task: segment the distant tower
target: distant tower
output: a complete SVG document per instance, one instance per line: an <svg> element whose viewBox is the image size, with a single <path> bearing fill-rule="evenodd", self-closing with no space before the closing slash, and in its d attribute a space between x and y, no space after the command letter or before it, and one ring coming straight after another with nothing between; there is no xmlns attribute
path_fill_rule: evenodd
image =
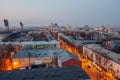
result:
<svg viewBox="0 0 120 80"><path fill-rule="evenodd" d="M52 21L50 27L52 28L53 27L53 23Z"/></svg>
<svg viewBox="0 0 120 80"><path fill-rule="evenodd" d="M54 25L55 28L59 28L59 26L56 22Z"/></svg>
<svg viewBox="0 0 120 80"><path fill-rule="evenodd" d="M23 31L23 24L24 23L20 22L19 23Z"/></svg>
<svg viewBox="0 0 120 80"><path fill-rule="evenodd" d="M90 29L89 28L89 26L87 25L82 25L82 28L86 30Z"/></svg>
<svg viewBox="0 0 120 80"><path fill-rule="evenodd" d="M8 19L4 19L4 25L7 29L9 34L9 24Z"/></svg>

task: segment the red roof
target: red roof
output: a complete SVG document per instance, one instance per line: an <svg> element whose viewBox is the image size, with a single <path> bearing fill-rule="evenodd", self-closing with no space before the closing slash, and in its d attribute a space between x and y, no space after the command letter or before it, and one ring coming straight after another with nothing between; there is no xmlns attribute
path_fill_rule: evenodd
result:
<svg viewBox="0 0 120 80"><path fill-rule="evenodd" d="M73 58L70 59L62 63L62 65L63 67L68 66L77 66L81 67L81 62L77 60L76 60Z"/></svg>

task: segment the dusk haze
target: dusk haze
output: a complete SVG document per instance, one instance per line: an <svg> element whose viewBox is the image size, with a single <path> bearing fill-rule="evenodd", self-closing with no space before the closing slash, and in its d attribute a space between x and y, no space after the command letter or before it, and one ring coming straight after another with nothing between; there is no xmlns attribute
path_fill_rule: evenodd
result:
<svg viewBox="0 0 120 80"><path fill-rule="evenodd" d="M61 25L69 25L67 24L80 26L84 24L86 24L92 26L106 25L107 26L116 26L120 25L120 0L0 0L0 26L3 26L3 19L6 18L10 21L10 25L13 26L18 26L18 23L16 22L22 21L26 24L25 25L31 26L32 25L38 25L36 26L43 25L48 25L52 22L56 22L60 24Z"/></svg>
<svg viewBox="0 0 120 80"><path fill-rule="evenodd" d="M0 80L120 80L120 0L0 0Z"/></svg>

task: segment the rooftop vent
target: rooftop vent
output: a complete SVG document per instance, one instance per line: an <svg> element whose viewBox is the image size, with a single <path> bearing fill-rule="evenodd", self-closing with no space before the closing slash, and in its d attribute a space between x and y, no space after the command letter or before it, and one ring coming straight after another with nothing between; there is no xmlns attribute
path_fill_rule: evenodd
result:
<svg viewBox="0 0 120 80"><path fill-rule="evenodd" d="M48 78L48 76L49 76L47 72L44 74L45 79L46 78Z"/></svg>
<svg viewBox="0 0 120 80"><path fill-rule="evenodd" d="M55 77L55 73L53 72L51 72L51 76L54 77Z"/></svg>
<svg viewBox="0 0 120 80"><path fill-rule="evenodd" d="M35 72L32 68L32 73L34 73Z"/></svg>
<svg viewBox="0 0 120 80"><path fill-rule="evenodd" d="M81 77L82 75L78 73L76 73L75 76L77 77Z"/></svg>
<svg viewBox="0 0 120 80"><path fill-rule="evenodd" d="M34 77L31 73L30 78L33 79L34 79Z"/></svg>
<svg viewBox="0 0 120 80"><path fill-rule="evenodd" d="M24 74L22 77L22 80L26 80L27 78Z"/></svg>
<svg viewBox="0 0 120 80"><path fill-rule="evenodd" d="M12 74L13 73L9 72L8 75L11 76Z"/></svg>

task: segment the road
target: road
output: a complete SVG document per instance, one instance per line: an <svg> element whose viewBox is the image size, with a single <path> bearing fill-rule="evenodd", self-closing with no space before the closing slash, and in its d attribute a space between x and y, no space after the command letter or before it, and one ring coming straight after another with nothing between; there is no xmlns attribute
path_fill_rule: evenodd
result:
<svg viewBox="0 0 120 80"><path fill-rule="evenodd" d="M92 61L86 58L83 59L80 55L80 53L76 52L76 50L75 49L70 47L66 45L66 48L64 44L63 47L62 46L61 44L61 47L69 51L70 52L77 56L82 63L82 64L81 68L87 73L92 80L115 80L114 76L109 72L103 71L99 66L95 66L97 65L92 62L90 62Z"/></svg>
<svg viewBox="0 0 120 80"><path fill-rule="evenodd" d="M106 72L101 70L97 68L99 66L97 66L91 62L91 61L87 59L83 59L82 63L82 67L91 78L93 80L115 80L114 76L109 72Z"/></svg>

